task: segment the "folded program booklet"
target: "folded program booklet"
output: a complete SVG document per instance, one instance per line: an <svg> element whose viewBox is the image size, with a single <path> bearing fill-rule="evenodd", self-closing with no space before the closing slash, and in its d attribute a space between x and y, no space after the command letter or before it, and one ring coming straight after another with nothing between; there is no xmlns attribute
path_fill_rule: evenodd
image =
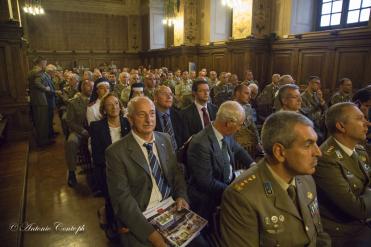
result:
<svg viewBox="0 0 371 247"><path fill-rule="evenodd" d="M206 225L207 221L192 211L184 208L180 211L176 211L176 205L173 199L171 197L159 203L157 206L147 210L143 213L146 218L160 233L166 240L169 245L173 247L180 247L187 246L199 233Z"/></svg>

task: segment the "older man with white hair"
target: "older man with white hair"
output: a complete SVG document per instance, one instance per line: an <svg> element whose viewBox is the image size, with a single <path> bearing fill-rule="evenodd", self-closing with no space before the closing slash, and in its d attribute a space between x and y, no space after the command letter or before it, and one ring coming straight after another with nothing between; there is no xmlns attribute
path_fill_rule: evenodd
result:
<svg viewBox="0 0 371 247"><path fill-rule="evenodd" d="M209 226L213 224L212 220L212 216L220 202L223 192L235 177L234 172L234 168L237 161L240 161L247 168L254 162L248 152L237 143L231 135L237 132L243 124L245 119L245 112L242 106L238 102L232 101L226 101L220 107L218 111L214 122L192 137L187 152L187 165L190 178L189 187L189 193L192 209L209 221Z"/></svg>
<svg viewBox="0 0 371 247"><path fill-rule="evenodd" d="M45 69L45 71L41 76L41 80L45 87L50 89L51 90L45 92L45 94L48 106L48 136L50 139L55 137L56 133L58 133L53 130L53 122L54 110L56 106L56 97L55 88L53 80L53 78L55 74L57 69L55 68L57 67L52 64L48 64Z"/></svg>

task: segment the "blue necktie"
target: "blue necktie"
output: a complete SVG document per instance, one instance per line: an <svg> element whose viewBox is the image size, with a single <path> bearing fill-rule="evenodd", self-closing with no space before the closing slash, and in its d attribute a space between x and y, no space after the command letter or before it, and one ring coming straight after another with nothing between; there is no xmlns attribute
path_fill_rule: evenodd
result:
<svg viewBox="0 0 371 247"><path fill-rule="evenodd" d="M169 115L165 113L163 116L164 130L164 132L169 134L171 138L171 143L174 150L174 151L177 150L177 144L175 138L174 132L170 122L170 117Z"/></svg>
<svg viewBox="0 0 371 247"><path fill-rule="evenodd" d="M146 147L148 154L148 158L152 173L153 176L161 193L163 198L162 197L163 200L169 197L171 190L164 176L163 176L161 168L156 156L153 152L153 143L146 143L142 146Z"/></svg>

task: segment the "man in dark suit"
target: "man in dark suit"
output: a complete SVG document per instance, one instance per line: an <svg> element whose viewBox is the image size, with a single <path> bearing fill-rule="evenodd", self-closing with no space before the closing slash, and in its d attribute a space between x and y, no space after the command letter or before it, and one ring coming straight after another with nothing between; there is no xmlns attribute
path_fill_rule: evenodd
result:
<svg viewBox="0 0 371 247"><path fill-rule="evenodd" d="M280 111L269 116L264 123L262 131L262 139L265 156L257 165L249 169L224 191L221 208L220 224L223 247L288 246L331 246L329 236L323 231L317 201L315 183L310 175L314 173L318 157L321 153L316 143L317 136L309 119L298 113L286 111Z"/></svg>
<svg viewBox="0 0 371 247"><path fill-rule="evenodd" d="M49 87L50 89L51 90L45 93L47 101L48 107L48 128L49 138L54 138L55 136L55 132L53 128L53 124L54 110L56 106L56 98L55 89L54 85L53 78L56 72L56 68L54 65L50 64L46 66L45 73L42 74L41 78L43 83L45 87Z"/></svg>
<svg viewBox="0 0 371 247"><path fill-rule="evenodd" d="M153 131L156 124L156 114L155 107L152 101L146 97L141 96L137 96L130 101L128 105L128 117L132 130L127 136L108 147L106 151L107 173L107 181L108 189L117 221L121 228L121 241L123 246L138 247L152 246L159 247L165 247L166 243L160 233L143 217L143 212L148 209L155 206L161 201L170 196L176 201L178 209L183 207L188 208L186 188L185 182L177 164L175 155L172 148L170 139L168 134Z"/></svg>
<svg viewBox="0 0 371 247"><path fill-rule="evenodd" d="M352 103L347 102L345 103L339 103L331 106L326 114L326 124L330 137L320 146L323 153L318 162L318 167L314 177L318 190L319 198L319 202L324 229L329 233L333 240L334 246L370 246L371 240L371 175L370 160L364 147L360 145L366 138L367 128L367 122L362 112Z"/></svg>
<svg viewBox="0 0 371 247"><path fill-rule="evenodd" d="M175 150L182 146L185 141L185 137L186 135L183 120L179 112L173 108L173 94L170 88L166 86L160 86L156 88L154 95L154 101L156 108L156 131L168 133L170 135L173 148Z"/></svg>
<svg viewBox="0 0 371 247"><path fill-rule="evenodd" d="M233 168L238 160L247 168L254 162L245 149L238 144L231 135L238 131L244 123L245 117L245 111L239 103L234 101L226 101L219 108L215 121L200 132L193 136L187 151L187 166L190 178L189 185L189 193L192 209L205 218L211 223L212 215L216 210L216 207L220 205L221 198L224 190L231 183L235 177Z"/></svg>
<svg viewBox="0 0 371 247"><path fill-rule="evenodd" d="M28 74L29 85L30 93L30 98L32 117L36 132L36 142L38 146L44 146L52 143L48 136L48 105L46 97L46 93L51 91L50 87L43 85L41 76L44 72L47 63L46 59L41 57L37 57L34 61L34 66Z"/></svg>
<svg viewBox="0 0 371 247"><path fill-rule="evenodd" d="M183 118L185 126L187 136L184 137L187 139L192 135L197 133L207 126L215 119L217 110L216 106L210 103L208 103L210 90L207 81L203 80L195 80L192 85L192 93L194 97L194 103L189 106L182 111Z"/></svg>

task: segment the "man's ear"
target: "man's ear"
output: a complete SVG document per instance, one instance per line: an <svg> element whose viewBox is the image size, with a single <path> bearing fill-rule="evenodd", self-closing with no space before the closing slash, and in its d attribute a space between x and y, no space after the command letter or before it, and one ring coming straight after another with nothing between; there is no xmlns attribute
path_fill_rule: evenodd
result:
<svg viewBox="0 0 371 247"><path fill-rule="evenodd" d="M336 122L336 126L335 124L337 130L342 133L346 133L345 132L344 124L340 122Z"/></svg>
<svg viewBox="0 0 371 247"><path fill-rule="evenodd" d="M274 158L280 163L283 163L285 160L285 149L283 145L279 143L276 143L274 144L272 149Z"/></svg>

